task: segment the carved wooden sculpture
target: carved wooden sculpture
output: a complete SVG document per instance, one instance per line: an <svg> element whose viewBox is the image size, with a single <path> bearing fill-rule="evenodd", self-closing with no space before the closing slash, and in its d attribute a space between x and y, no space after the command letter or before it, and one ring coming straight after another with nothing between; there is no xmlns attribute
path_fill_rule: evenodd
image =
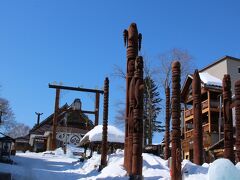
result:
<svg viewBox="0 0 240 180"><path fill-rule="evenodd" d="M170 156L169 142L170 138L169 128L170 120L170 89L168 85L165 90L166 98L166 112L165 127L165 150L164 157L166 161Z"/></svg>
<svg viewBox="0 0 240 180"><path fill-rule="evenodd" d="M134 82L134 89L130 90L134 92L131 94L135 96L134 97L130 96L135 99L131 99L130 107L132 107L132 105L134 105L133 110L133 125L132 123L133 129L132 128L133 136L133 144L132 165L132 175L133 179L142 179L142 153L143 133L143 92L144 88L143 79L143 60L141 56L140 56L136 58L135 64L135 68L134 77L131 82Z"/></svg>
<svg viewBox="0 0 240 180"><path fill-rule="evenodd" d="M235 142L236 148L236 162L240 162L240 80L239 80L235 82L235 110L236 114L235 112L236 124L236 144Z"/></svg>
<svg viewBox="0 0 240 180"><path fill-rule="evenodd" d="M141 46L141 36L142 35L138 34L137 25L134 23L132 23L129 28L128 30L124 30L124 43L126 47L127 45L127 63L126 84L126 106L125 133L124 154L124 166L128 173L129 174L131 174L131 170L132 164L131 166L132 160L131 161L132 152L132 129L133 129L132 125L133 117L132 112L129 110L133 108L131 107L130 106L130 86L134 73L135 60L137 56Z"/></svg>
<svg viewBox="0 0 240 180"><path fill-rule="evenodd" d="M193 122L194 126L193 141L193 145L194 163L200 165L202 165L203 161L203 145L202 126L202 114L201 95L201 80L199 76L198 70L196 70L193 76L192 88L193 98Z"/></svg>
<svg viewBox="0 0 240 180"><path fill-rule="evenodd" d="M231 97L232 96L231 89L231 82L230 75L226 74L225 73L223 80L223 105L224 111L223 109L224 115L224 157L230 160L234 163L235 163L235 160L233 146L234 143L233 138L233 126L232 115L231 102L232 104Z"/></svg>
<svg viewBox="0 0 240 180"><path fill-rule="evenodd" d="M172 158L172 162L171 169L172 175L171 179L174 180L180 180L182 179L181 170L181 159L182 161L181 154L181 140L180 121L180 74L180 64L178 61L174 61L172 64L172 111L172 148L171 152Z"/></svg>
<svg viewBox="0 0 240 180"><path fill-rule="evenodd" d="M104 98L103 121L103 127L102 138L101 155L101 164L99 168L99 170L103 169L107 164L107 154L108 148L107 135L108 119L108 110L109 94L109 80L107 77L104 82Z"/></svg>

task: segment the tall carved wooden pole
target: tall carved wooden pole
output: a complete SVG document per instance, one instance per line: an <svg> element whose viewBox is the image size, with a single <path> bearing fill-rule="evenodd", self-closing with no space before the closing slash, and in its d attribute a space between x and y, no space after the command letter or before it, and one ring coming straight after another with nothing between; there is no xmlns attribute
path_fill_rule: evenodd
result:
<svg viewBox="0 0 240 180"><path fill-rule="evenodd" d="M172 162L171 169L172 175L171 179L174 180L180 180L182 179L181 170L181 139L180 120L180 94L180 62L176 61L175 60L172 64L172 111L172 148L171 152L172 158Z"/></svg>
<svg viewBox="0 0 240 180"><path fill-rule="evenodd" d="M232 115L231 102L232 104L231 97L232 96L231 89L231 82L230 75L226 74L225 74L223 80L223 96L224 122L224 157L230 160L234 163L235 163L235 159L233 147L234 142L233 139L233 126Z"/></svg>
<svg viewBox="0 0 240 180"><path fill-rule="evenodd" d="M165 150L164 157L166 161L170 156L169 142L170 138L169 128L170 122L170 89L168 85L165 90L166 100L166 109L165 130L166 130L165 133Z"/></svg>
<svg viewBox="0 0 240 180"><path fill-rule="evenodd" d="M130 92L129 90L131 81L134 75L134 68L135 60L137 56L141 46L141 36L142 35L138 34L137 25L134 23L132 23L129 28L128 30L124 30L124 43L126 47L127 45L127 63L126 84L126 106L125 133L124 154L124 166L128 173L131 174L131 168L132 142L132 121L130 117L130 111L129 113L130 105L130 98L129 96Z"/></svg>
<svg viewBox="0 0 240 180"><path fill-rule="evenodd" d="M104 82L104 98L103 121L103 129L102 136L101 157L101 164L99 168L99 170L102 170L107 164L107 153L108 149L107 134L108 118L108 110L109 94L109 80L107 77Z"/></svg>
<svg viewBox="0 0 240 180"><path fill-rule="evenodd" d="M55 105L54 117L53 118L52 133L52 141L51 150L55 150L56 148L56 133L57 123L57 119L59 108L59 103L60 93L60 89L56 89Z"/></svg>
<svg viewBox="0 0 240 180"><path fill-rule="evenodd" d="M235 112L236 124L236 144L235 142L236 146L236 159L237 157L236 161L239 162L240 162L240 80L239 80L235 82L235 110L236 114Z"/></svg>
<svg viewBox="0 0 240 180"><path fill-rule="evenodd" d="M135 83L135 88L130 90L134 90L135 101L134 105L133 114L133 144L132 165L132 176L129 176L136 180L138 179L142 179L142 153L143 133L143 93L144 89L143 76L143 58L140 56L136 58L135 65L134 80L132 78L132 82L134 81Z"/></svg>
<svg viewBox="0 0 240 180"><path fill-rule="evenodd" d="M201 80L199 76L198 70L195 70L195 72L193 76L192 88L193 96L193 120L194 128L193 139L193 143L194 163L200 165L202 165L203 161L203 145L202 126L202 114L201 95Z"/></svg>

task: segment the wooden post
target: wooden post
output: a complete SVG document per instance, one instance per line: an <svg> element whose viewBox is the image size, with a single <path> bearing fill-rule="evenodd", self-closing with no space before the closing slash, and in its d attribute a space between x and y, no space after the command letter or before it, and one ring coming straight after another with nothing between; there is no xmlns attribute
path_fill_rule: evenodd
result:
<svg viewBox="0 0 240 180"><path fill-rule="evenodd" d="M181 142L180 117L181 116L180 105L180 62L176 61L175 60L172 64L172 109L171 107L172 113L172 148L171 152L172 158L172 162L171 169L172 175L171 179L174 180L180 180L182 179L181 168L181 160L182 162L181 153Z"/></svg>
<svg viewBox="0 0 240 180"><path fill-rule="evenodd" d="M223 104L224 122L224 157L228 159L234 163L235 165L235 157L233 147L234 142L233 137L233 126L232 115L231 102L232 104L231 97L232 96L231 89L231 82L230 75L226 74L225 73L223 80Z"/></svg>
<svg viewBox="0 0 240 180"><path fill-rule="evenodd" d="M240 80L239 80L235 82L235 110L236 114L235 112L236 124L236 144L235 142L236 148L236 162L240 162Z"/></svg>
<svg viewBox="0 0 240 180"><path fill-rule="evenodd" d="M51 150L55 150L56 148L56 131L57 123L57 119L59 108L59 103L60 93L60 89L56 89L56 93L55 104L55 108L53 120L52 131L52 141Z"/></svg>
<svg viewBox="0 0 240 180"><path fill-rule="evenodd" d="M141 34L138 34L137 25L133 23L130 25L128 30L124 30L124 43L126 47L127 45L127 63L126 84L126 106L125 117L126 115L125 122L125 133L124 154L124 166L128 173L129 174L131 174L131 166L132 148L132 129L133 129L131 125L132 123L132 119L129 114L133 112L130 112L130 84L134 75L134 68L135 60L138 54L138 50L140 50L141 44Z"/></svg>
<svg viewBox="0 0 240 180"><path fill-rule="evenodd" d="M165 150L164 157L166 161L170 156L170 151L169 147L170 135L169 131L170 117L170 89L168 85L167 86L165 90L166 100L166 110L165 125Z"/></svg>
<svg viewBox="0 0 240 180"><path fill-rule="evenodd" d="M95 99L95 126L97 126L99 122L99 94L97 91Z"/></svg>
<svg viewBox="0 0 240 180"><path fill-rule="evenodd" d="M99 172L100 171L107 165L107 155L108 147L107 136L108 120L108 110L109 94L109 80L110 79L106 78L104 84L104 101L103 118L103 125L102 140L101 151L102 149L101 156L101 164L99 168Z"/></svg>
<svg viewBox="0 0 240 180"><path fill-rule="evenodd" d="M201 80L199 76L198 70L196 70L193 76L192 88L193 96L193 121L194 127L193 140L194 146L193 144L194 162L195 164L202 165L203 161L203 145L202 126L202 113L201 94Z"/></svg>
<svg viewBox="0 0 240 180"><path fill-rule="evenodd" d="M133 145L132 164L132 174L130 177L133 179L142 179L142 153L143 133L143 93L144 89L143 76L143 58L140 56L136 58L135 65L134 80L135 84L134 93L135 102L133 110L133 122L132 126L133 130Z"/></svg>

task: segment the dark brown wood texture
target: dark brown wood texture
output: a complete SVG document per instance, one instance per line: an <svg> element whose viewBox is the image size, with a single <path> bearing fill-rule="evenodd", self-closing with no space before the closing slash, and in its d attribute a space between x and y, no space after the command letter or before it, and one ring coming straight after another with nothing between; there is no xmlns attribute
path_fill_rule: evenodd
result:
<svg viewBox="0 0 240 180"><path fill-rule="evenodd" d="M167 160L170 156L170 150L169 146L170 136L169 129L170 125L169 127L170 123L170 89L168 85L165 90L166 100L166 110L165 125L165 147L164 151L165 149L164 156L165 160Z"/></svg>
<svg viewBox="0 0 240 180"><path fill-rule="evenodd" d="M107 141L108 137L107 138L108 121L108 112L109 96L109 80L107 77L104 82L104 95L103 116L103 127L102 138L101 151L102 149L101 156L101 163L100 170L106 166L107 164L107 157L108 145Z"/></svg>
<svg viewBox="0 0 240 180"><path fill-rule="evenodd" d="M196 70L193 76L192 86L193 104L193 122L194 128L193 139L193 143L194 163L200 165L202 165L203 161L203 145L202 126L202 113L201 94L201 80L199 75L198 70Z"/></svg>
<svg viewBox="0 0 240 180"><path fill-rule="evenodd" d="M56 89L55 105L54 115L53 119L52 134L52 141L51 150L55 150L56 148L56 132L57 124L57 120L59 109L59 103L60 93L60 89Z"/></svg>
<svg viewBox="0 0 240 180"><path fill-rule="evenodd" d="M130 113L130 109L133 107L130 108L130 86L134 73L135 60L138 54L139 44L139 36L137 28L137 24L133 23L129 26L129 30L124 30L124 43L126 47L127 45L127 63L126 84L126 108L125 115L126 113L125 126L125 133L124 154L124 166L128 173L129 174L131 174L131 170L132 164L131 166L132 160L131 162L132 150L132 113L131 115L132 111Z"/></svg>
<svg viewBox="0 0 240 180"><path fill-rule="evenodd" d="M235 159L233 147L234 142L233 139L233 129L232 112L231 106L232 102L231 97L232 97L231 88L231 82L230 75L226 74L225 73L223 80L223 104L224 122L224 157L235 163Z"/></svg>
<svg viewBox="0 0 240 180"><path fill-rule="evenodd" d="M134 89L130 89L135 92L133 93L134 95L133 120L132 128L133 135L133 144L132 165L132 176L136 179L138 179L142 177L142 153L143 133L143 92L144 88L143 79L143 58L140 56L136 58L135 63L134 80L135 84Z"/></svg>
<svg viewBox="0 0 240 180"><path fill-rule="evenodd" d="M240 80L239 80L235 82L235 110L236 114L235 112L236 122L236 144L235 142L236 148L236 162L240 162Z"/></svg>
<svg viewBox="0 0 240 180"><path fill-rule="evenodd" d="M172 109L171 107L172 113L172 148L171 152L172 158L172 162L171 169L172 175L171 179L174 180L180 180L182 179L181 170L181 160L182 162L181 153L181 139L180 120L180 72L180 64L178 61L174 61L172 64Z"/></svg>

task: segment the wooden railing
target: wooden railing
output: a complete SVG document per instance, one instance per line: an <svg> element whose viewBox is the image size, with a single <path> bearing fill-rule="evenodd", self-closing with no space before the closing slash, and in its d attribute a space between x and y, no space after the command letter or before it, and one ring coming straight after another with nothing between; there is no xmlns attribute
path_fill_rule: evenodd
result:
<svg viewBox="0 0 240 180"><path fill-rule="evenodd" d="M203 133L204 132L209 132L209 123L205 124L202 126Z"/></svg>
<svg viewBox="0 0 240 180"><path fill-rule="evenodd" d="M189 109L186 109L185 112L185 118L187 118L192 115L193 115L193 108ZM218 108L218 101L212 100L211 99L210 106L212 108ZM202 110L206 109L207 107L208 109L208 100L206 100L202 102Z"/></svg>
<svg viewBox="0 0 240 180"><path fill-rule="evenodd" d="M185 132L185 138L193 137L193 129L190 130ZM209 132L209 123L205 124L202 126L202 131L205 132Z"/></svg>
<svg viewBox="0 0 240 180"><path fill-rule="evenodd" d="M193 128L192 130L186 131L185 134L185 138L188 138L193 136Z"/></svg>

